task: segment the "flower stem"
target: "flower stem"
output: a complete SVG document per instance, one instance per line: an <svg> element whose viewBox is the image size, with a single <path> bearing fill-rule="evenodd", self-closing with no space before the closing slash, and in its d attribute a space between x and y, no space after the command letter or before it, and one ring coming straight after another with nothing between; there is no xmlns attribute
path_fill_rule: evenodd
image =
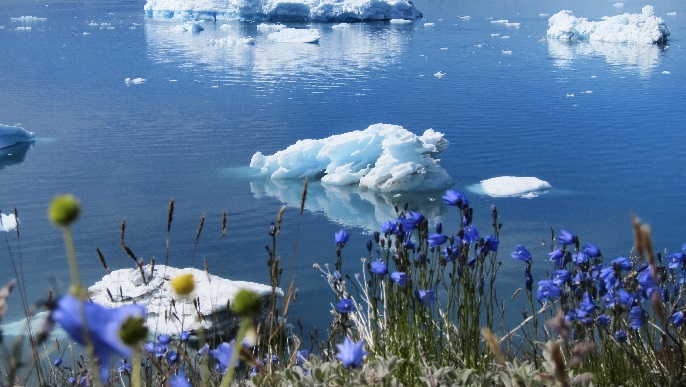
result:
<svg viewBox="0 0 686 387"><path fill-rule="evenodd" d="M226 372L222 380L221 387L228 387L233 377L234 372L236 367L242 346L242 341L245 336L248 329L251 325L251 320L248 318L243 318L239 327L239 329L234 343L233 352L229 361Z"/></svg>

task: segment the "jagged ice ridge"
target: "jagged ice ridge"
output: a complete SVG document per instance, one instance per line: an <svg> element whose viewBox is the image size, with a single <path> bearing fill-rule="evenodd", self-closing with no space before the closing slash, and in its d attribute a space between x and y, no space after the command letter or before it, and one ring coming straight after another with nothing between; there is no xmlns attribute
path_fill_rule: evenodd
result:
<svg viewBox="0 0 686 387"><path fill-rule="evenodd" d="M303 22L311 21L320 22L367 21L399 19L405 19L410 20L423 17L411 0L346 0L342 1L330 0L147 0L144 9L148 17L164 19L195 20L225 20Z"/></svg>

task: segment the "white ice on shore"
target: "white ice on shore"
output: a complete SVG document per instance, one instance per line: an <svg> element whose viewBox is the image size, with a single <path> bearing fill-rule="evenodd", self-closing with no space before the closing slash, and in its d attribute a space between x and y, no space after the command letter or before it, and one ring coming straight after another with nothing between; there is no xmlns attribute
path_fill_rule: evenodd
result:
<svg viewBox="0 0 686 387"><path fill-rule="evenodd" d="M193 20L238 20L249 21L328 22L389 20L397 18L402 19L416 19L422 16L411 0L254 0L147 0L144 9L148 17L164 19Z"/></svg>
<svg viewBox="0 0 686 387"><path fill-rule="evenodd" d="M552 186L546 181L533 177L500 176L481 181L480 187L486 195L493 197L516 197L531 198L535 197L539 194L552 188Z"/></svg>
<svg viewBox="0 0 686 387"><path fill-rule="evenodd" d="M286 28L270 33L268 36L268 40L272 42L283 43L318 43L320 39L320 35L318 29L307 29Z"/></svg>
<svg viewBox="0 0 686 387"><path fill-rule="evenodd" d="M18 223L16 218L14 214L8 214L0 213L0 231L8 232L13 230L16 229Z"/></svg>
<svg viewBox="0 0 686 387"><path fill-rule="evenodd" d="M285 149L268 156L256 151L251 160L250 167L273 179L308 178L321 177L322 184L333 185L357 185L361 188L377 191L386 192L441 189L450 186L453 181L434 156L448 147L448 141L444 139L443 134L430 129L426 130L422 136L417 136L400 126L385 124L374 124L363 130L354 131L317 140L311 139L300 140Z"/></svg>
<svg viewBox="0 0 686 387"><path fill-rule="evenodd" d="M18 126L14 126L4 125L0 124L0 149L12 146L21 143L34 141L34 137L33 133L29 132L22 128Z"/></svg>
<svg viewBox="0 0 686 387"><path fill-rule="evenodd" d="M571 41L600 41L618 43L635 43L644 44L663 43L667 41L670 31L662 19L654 15L653 6L646 5L640 14L625 14L609 17L604 17L599 21L590 21L585 18L578 18L572 15L571 11L565 10L559 12L549 18L547 34L549 38Z"/></svg>
<svg viewBox="0 0 686 387"><path fill-rule="evenodd" d="M178 335L184 330L191 332L201 329L221 329L233 323L228 315L227 307L240 289L249 289L262 296L271 295L271 286L251 282L233 281L216 276L207 274L202 270L187 268L181 269L163 265L155 265L153 274L150 278L151 265L147 265L142 267L148 282L144 283L139 269L122 269L113 271L89 288L92 301L108 307L114 307L135 302L147 308L147 325L150 330L161 334ZM180 297L174 293L169 280L179 275L188 273L193 274L195 281L195 289L188 297ZM282 290L277 289L279 296L283 296ZM222 320L216 321L219 316L225 316ZM197 311L194 305L194 300L197 300Z"/></svg>

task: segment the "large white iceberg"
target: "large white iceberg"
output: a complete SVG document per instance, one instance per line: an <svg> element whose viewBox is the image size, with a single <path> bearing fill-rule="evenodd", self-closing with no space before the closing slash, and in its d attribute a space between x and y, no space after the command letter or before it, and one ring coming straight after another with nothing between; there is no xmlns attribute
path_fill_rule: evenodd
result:
<svg viewBox="0 0 686 387"><path fill-rule="evenodd" d="M357 185L361 188L385 192L427 190L435 190L449 187L453 182L446 170L439 165L439 160L433 157L448 146L448 141L443 138L443 134L428 128L422 136L417 136L400 126L385 124L374 124L365 129L332 136L324 139L309 139L297 141L294 145L267 157L260 152L254 153L249 166L274 179L303 178L321 177L322 184L335 185Z"/></svg>
<svg viewBox="0 0 686 387"><path fill-rule="evenodd" d="M17 144L29 142L34 142L34 137L33 133L29 132L22 128L17 126L13 126L5 125L0 124L0 149L10 147Z"/></svg>
<svg viewBox="0 0 686 387"><path fill-rule="evenodd" d="M422 16L411 0L232 0L147 0L144 9L148 17L185 20L191 19L202 20L286 21L299 22L313 21L318 22L364 21L401 19L414 19Z"/></svg>
<svg viewBox="0 0 686 387"><path fill-rule="evenodd" d="M590 21L585 18L578 18L572 15L571 11L565 10L559 12L549 18L549 27L546 34L550 38L572 41L600 41L620 43L637 43L644 44L665 43L671 32L662 19L654 15L653 6L646 5L640 14L625 14L609 17L604 17L599 21Z"/></svg>
<svg viewBox="0 0 686 387"><path fill-rule="evenodd" d="M476 186L470 187L470 190L488 195L492 197L513 197L532 198L537 196L542 193L547 191L553 187L546 181L533 177L505 176L501 176L484 180Z"/></svg>

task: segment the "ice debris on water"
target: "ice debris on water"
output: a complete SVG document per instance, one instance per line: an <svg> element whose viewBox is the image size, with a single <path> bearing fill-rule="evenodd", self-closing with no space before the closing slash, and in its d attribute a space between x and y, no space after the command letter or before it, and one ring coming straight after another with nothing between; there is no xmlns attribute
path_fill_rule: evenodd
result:
<svg viewBox="0 0 686 387"><path fill-rule="evenodd" d="M278 31L270 33L268 36L268 40L272 42L279 43L318 43L320 39L320 35L318 29L307 29L285 28Z"/></svg>
<svg viewBox="0 0 686 387"><path fill-rule="evenodd" d="M125 79L125 83L127 86L134 85L138 85L142 84L146 82L146 79L142 78L138 77L140 78L127 78Z"/></svg>

